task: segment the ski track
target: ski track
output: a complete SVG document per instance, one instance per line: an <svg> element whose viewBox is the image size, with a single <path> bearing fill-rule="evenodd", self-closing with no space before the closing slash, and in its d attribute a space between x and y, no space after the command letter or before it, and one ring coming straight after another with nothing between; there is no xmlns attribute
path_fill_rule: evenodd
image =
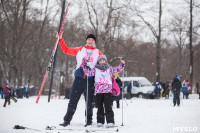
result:
<svg viewBox="0 0 200 133"><path fill-rule="evenodd" d="M181 99L180 107L173 107L172 98L165 100L167 99L162 98L158 100L143 99L137 98L133 98L130 100L124 100L123 103L124 108L123 123L124 126L121 126L122 122L122 109L117 109L115 101L113 105L113 109L115 116L115 124L119 127L111 128L103 128L107 125L104 123L104 127L96 128L96 113L98 109L94 108L93 125L88 127L84 127L85 121L84 113L85 109L85 105L83 95L78 104L77 109L69 127L62 127L58 125L63 122L63 118L67 110L68 100L62 98L60 99L51 99L50 103L48 103L48 96L41 96L40 100L38 104L36 104L36 96L28 98L18 99L17 104L11 101L11 105L3 108L4 99L0 99L0 133L36 133L38 132L26 129L25 130L21 129L19 130L13 129L14 125L19 125L30 128L40 130L44 133L48 132L51 133L66 133L68 132L81 133L88 129L88 130L99 129L113 130L118 128L120 133L186 133L190 132L195 133L200 133L200 99L198 99L198 95L194 94L190 95L190 99L186 100L185 99ZM198 131L173 131L177 127L181 127L194 128ZM44 130L48 126L56 126L56 130ZM81 131L76 130L72 131L66 130L57 130L59 129L68 129L66 128L75 129L81 129ZM116 131L96 131L97 133L114 132ZM120 107L122 107L122 99L120 102Z"/></svg>

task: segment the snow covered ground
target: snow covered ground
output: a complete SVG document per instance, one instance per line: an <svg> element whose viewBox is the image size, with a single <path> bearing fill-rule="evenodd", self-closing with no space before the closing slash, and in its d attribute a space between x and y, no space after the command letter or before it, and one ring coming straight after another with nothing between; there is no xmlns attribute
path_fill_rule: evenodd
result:
<svg viewBox="0 0 200 133"><path fill-rule="evenodd" d="M124 100L124 117L123 121L124 127L120 126L122 123L122 109L117 109L115 101L113 108L115 115L115 121L116 125L119 125L119 132L124 133L185 133L192 132L196 133L200 133L200 101L197 94L190 95L190 100L185 100L181 99L181 107L173 107L172 101L171 97L168 101L164 99L154 100L135 98L130 99L132 100ZM92 127L84 127L85 120L84 115L85 104L82 96L78 105L77 110L69 127L60 127L59 124L63 122L63 116L65 115L67 108L68 100L62 98L60 99L51 99L50 103L47 102L47 96L42 96L38 104L35 103L37 97L32 97L28 99L18 99L17 104L12 101L11 105L4 108L3 105L4 100L0 99L0 133L36 133L36 131L26 130L17 130L13 129L14 125L19 125L35 129L42 130L43 132L56 133L63 133L72 132L67 130L59 130L49 131L45 130L46 126L55 126L60 129L72 128L87 129L91 129L96 128L96 114L97 108L94 109L94 117L93 121L94 123ZM85 130L80 131L73 131L74 133L78 133L85 132ZM112 132L110 131L98 131L98 133L104 132Z"/></svg>

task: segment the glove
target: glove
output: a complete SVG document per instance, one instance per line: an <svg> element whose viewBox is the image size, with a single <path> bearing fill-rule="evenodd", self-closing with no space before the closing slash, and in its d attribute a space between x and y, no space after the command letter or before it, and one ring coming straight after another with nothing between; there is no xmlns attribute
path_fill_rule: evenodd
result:
<svg viewBox="0 0 200 133"><path fill-rule="evenodd" d="M14 129L25 129L25 127L17 125L16 126L15 124Z"/></svg>

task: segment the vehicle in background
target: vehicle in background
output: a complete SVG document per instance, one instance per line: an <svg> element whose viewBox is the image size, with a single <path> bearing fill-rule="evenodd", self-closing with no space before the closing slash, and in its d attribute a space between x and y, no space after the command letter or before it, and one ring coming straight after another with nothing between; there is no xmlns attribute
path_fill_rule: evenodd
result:
<svg viewBox="0 0 200 133"><path fill-rule="evenodd" d="M120 78L124 85L123 84L124 88L124 96L128 95L127 94L127 91L128 85L130 89L130 85L128 84L131 84L131 97L135 97L134 96L142 98L148 98L153 99L155 96L154 91L154 87L150 82L149 80L144 77L120 77Z"/></svg>

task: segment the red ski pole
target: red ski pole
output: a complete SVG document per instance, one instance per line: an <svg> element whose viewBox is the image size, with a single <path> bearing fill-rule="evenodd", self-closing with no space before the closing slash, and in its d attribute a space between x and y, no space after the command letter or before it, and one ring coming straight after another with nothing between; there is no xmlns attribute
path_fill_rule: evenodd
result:
<svg viewBox="0 0 200 133"><path fill-rule="evenodd" d="M53 62L54 56L55 56L55 52L57 48L59 40L59 37L58 37L55 43L55 45L50 59L47 70L46 69L45 75L42 82L38 95L37 100L36 98L36 103L38 103L40 98L40 96L42 92L46 79L50 69ZM62 22L62 25L59 31L59 35L60 35L63 29L64 24L68 13L68 9L69 9L70 4L69 2L66 13L65 14L64 18Z"/></svg>

